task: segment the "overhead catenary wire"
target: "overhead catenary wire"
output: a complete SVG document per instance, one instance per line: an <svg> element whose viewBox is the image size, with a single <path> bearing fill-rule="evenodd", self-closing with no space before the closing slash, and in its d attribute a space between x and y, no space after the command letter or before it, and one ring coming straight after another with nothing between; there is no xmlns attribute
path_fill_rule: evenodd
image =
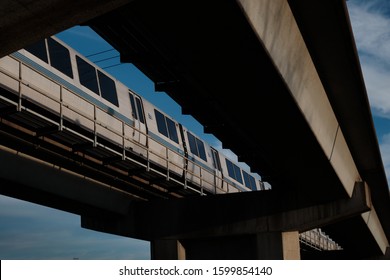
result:
<svg viewBox="0 0 390 280"><path fill-rule="evenodd" d="M116 55L114 56L102 59L95 61L93 61L93 63L97 63L113 59L120 57L120 55Z"/></svg>
<svg viewBox="0 0 390 280"><path fill-rule="evenodd" d="M84 57L88 58L102 54L112 51L115 51L115 49L111 48L113 49L109 49L95 53L86 56ZM91 62L96 63L107 61L113 59L118 58L121 56L119 55L116 55L106 58ZM100 68L105 69L110 68L122 65L122 63L118 63L116 64L110 65Z"/></svg>
<svg viewBox="0 0 390 280"><path fill-rule="evenodd" d="M122 65L124 63L118 63L116 64L111 65L104 67L100 67L103 69L111 68L114 67Z"/></svg>
<svg viewBox="0 0 390 280"><path fill-rule="evenodd" d="M103 51L98 52L88 55L84 56L88 58L91 57L105 53L116 50L114 48L110 48L112 49L108 49Z"/></svg>

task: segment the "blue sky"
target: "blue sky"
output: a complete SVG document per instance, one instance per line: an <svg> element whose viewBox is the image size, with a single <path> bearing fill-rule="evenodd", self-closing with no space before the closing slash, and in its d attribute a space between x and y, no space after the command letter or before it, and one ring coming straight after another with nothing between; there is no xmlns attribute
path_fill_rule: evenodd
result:
<svg viewBox="0 0 390 280"><path fill-rule="evenodd" d="M149 242L126 238L88 230L80 228L80 217L75 215L6 197L0 195L0 259L150 259L150 249ZM348 0L348 6L351 20L376 128L384 165L389 179L390 169L390 92L390 27L390 1L384 0ZM216 147L221 147L220 142L211 135L204 135L202 126L195 121L189 116L182 116L180 108L164 93L155 93L153 83L132 65L127 64L105 69L135 91L151 101L161 109L179 121ZM89 55L112 48L100 39L88 27L76 27L61 33L58 37L85 55ZM89 57L93 61L119 56L115 50L100 55ZM97 63L102 67L110 66L119 63L119 57Z"/></svg>

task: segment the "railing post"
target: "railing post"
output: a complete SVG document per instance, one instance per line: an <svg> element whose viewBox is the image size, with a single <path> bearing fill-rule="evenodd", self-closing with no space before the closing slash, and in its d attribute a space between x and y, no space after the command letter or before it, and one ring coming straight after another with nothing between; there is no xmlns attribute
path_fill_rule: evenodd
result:
<svg viewBox="0 0 390 280"><path fill-rule="evenodd" d="M93 147L97 147L97 112L96 105L94 105L94 138Z"/></svg>
<svg viewBox="0 0 390 280"><path fill-rule="evenodd" d="M19 96L17 110L19 112L21 111L22 101L22 67L23 65L21 61L19 61L19 78L18 76L19 80L18 89L19 93L18 91Z"/></svg>
<svg viewBox="0 0 390 280"><path fill-rule="evenodd" d="M199 165L200 169L200 178L199 176L200 180L201 194L202 196L203 194L203 175L202 177L203 173L202 172L203 168L200 166Z"/></svg>
<svg viewBox="0 0 390 280"><path fill-rule="evenodd" d="M122 160L125 160L126 159L125 148L125 124L122 120Z"/></svg>
<svg viewBox="0 0 390 280"><path fill-rule="evenodd" d="M169 150L170 149L166 148L166 164L167 172L166 179L168 182L170 178L169 171Z"/></svg>
<svg viewBox="0 0 390 280"><path fill-rule="evenodd" d="M214 172L214 191L215 189L214 193L217 194L217 169L215 169Z"/></svg>
<svg viewBox="0 0 390 280"><path fill-rule="evenodd" d="M149 173L150 169L150 151L148 145L146 148L146 158L147 162L146 171L148 171Z"/></svg>
<svg viewBox="0 0 390 280"><path fill-rule="evenodd" d="M59 127L59 131L62 131L63 129L63 87L64 86L60 85L60 116Z"/></svg>
<svg viewBox="0 0 390 280"><path fill-rule="evenodd" d="M187 172L188 165L187 164L187 168L184 169L184 189L187 189L187 174L188 170Z"/></svg>

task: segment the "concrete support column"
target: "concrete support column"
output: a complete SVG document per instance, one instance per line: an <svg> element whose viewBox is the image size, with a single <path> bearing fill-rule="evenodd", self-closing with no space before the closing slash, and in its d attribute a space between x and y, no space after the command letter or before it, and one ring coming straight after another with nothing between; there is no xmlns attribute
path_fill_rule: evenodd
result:
<svg viewBox="0 0 390 280"><path fill-rule="evenodd" d="M301 259L300 254L299 233L298 231L294 231L292 232L284 232L282 233L283 253L283 259L286 260L297 260Z"/></svg>
<svg viewBox="0 0 390 280"><path fill-rule="evenodd" d="M257 253L257 259L273 259L280 260L278 259L291 260L300 260L300 255L299 232L295 231L293 232L270 232L260 233L256 235Z"/></svg>
<svg viewBox="0 0 390 280"><path fill-rule="evenodd" d="M151 259L154 260L182 260L186 259L186 252L182 244L177 240L154 240L152 241L151 242Z"/></svg>
<svg viewBox="0 0 390 280"><path fill-rule="evenodd" d="M267 232L254 234L223 237L216 237L195 239L175 240L155 240L151 242L151 258L154 259L214 259L218 260L229 259L262 259L267 260L296 259L300 259L299 236L299 232Z"/></svg>
<svg viewBox="0 0 390 280"><path fill-rule="evenodd" d="M256 259L265 260L279 260L283 259L283 241L281 232L265 232L256 234L255 244L254 248L256 248Z"/></svg>

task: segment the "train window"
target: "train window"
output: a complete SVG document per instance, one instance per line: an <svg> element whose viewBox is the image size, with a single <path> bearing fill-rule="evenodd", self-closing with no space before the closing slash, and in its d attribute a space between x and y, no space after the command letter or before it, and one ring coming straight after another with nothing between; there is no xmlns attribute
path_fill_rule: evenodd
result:
<svg viewBox="0 0 390 280"><path fill-rule="evenodd" d="M214 165L214 166L216 169L221 171L221 166L217 150L216 150L213 148L211 148L213 161Z"/></svg>
<svg viewBox="0 0 390 280"><path fill-rule="evenodd" d="M134 97L133 94L129 93L130 97L131 110L133 111L133 115L134 119L138 120L138 118L140 122L145 123L145 119L144 112L142 109L141 99L138 96ZM166 134L163 135L167 136Z"/></svg>
<svg viewBox="0 0 390 280"><path fill-rule="evenodd" d="M170 139L176 142L177 143L179 142L177 133L176 124L171 120L172 119L166 118L167 126L169 134Z"/></svg>
<svg viewBox="0 0 390 280"><path fill-rule="evenodd" d="M45 40L40 40L42 41L37 42L26 47L25 46L25 50L26 50L43 61L47 63L48 63L48 58L46 48Z"/></svg>
<svg viewBox="0 0 390 280"><path fill-rule="evenodd" d="M101 96L108 101L117 106L119 105L118 100L115 83L113 80L104 74L102 72L98 71L98 77L100 86Z"/></svg>
<svg viewBox="0 0 390 280"><path fill-rule="evenodd" d="M187 132L188 142L189 140L190 149L193 154L198 155L197 147L196 143L196 139L195 138L191 133Z"/></svg>
<svg viewBox="0 0 390 280"><path fill-rule="evenodd" d="M161 113L158 110L154 109L158 128L159 132L177 143L179 142L175 123L170 119L166 117Z"/></svg>
<svg viewBox="0 0 390 280"><path fill-rule="evenodd" d="M142 108L142 105L140 100L137 96L136 98L136 102L138 113L139 118L141 123L145 123L145 120ZM179 142L177 141L179 140L175 141L175 142Z"/></svg>
<svg viewBox="0 0 390 280"><path fill-rule="evenodd" d="M51 38L48 38L48 45L50 58L50 62L51 66L52 66L66 75L71 78L73 78L73 73L71 63L69 50L65 47L56 41Z"/></svg>
<svg viewBox="0 0 390 280"><path fill-rule="evenodd" d="M256 182L253 176L249 175L247 172L243 171L243 174L245 185L246 186L251 189L255 191L256 189Z"/></svg>
<svg viewBox="0 0 390 280"><path fill-rule="evenodd" d="M80 82L81 84L89 89L99 95L99 91L95 67L94 67L85 61L81 58L77 56L76 57L77 65L78 69Z"/></svg>
<svg viewBox="0 0 390 280"><path fill-rule="evenodd" d="M159 132L167 137L168 137L168 132L166 124L164 115L159 112L160 111L155 110L155 114L157 123L158 129Z"/></svg>
<svg viewBox="0 0 390 280"><path fill-rule="evenodd" d="M241 171L239 167L236 165L234 165L235 172L236 176L236 180L241 183L243 183L243 181L242 176L240 171Z"/></svg>
<svg viewBox="0 0 390 280"><path fill-rule="evenodd" d="M196 140L198 148L199 153L199 157L203 159L205 161L207 161L207 159L204 145L202 141L198 138Z"/></svg>
<svg viewBox="0 0 390 280"><path fill-rule="evenodd" d="M228 171L229 176L234 179L235 179L235 173L233 165L234 164L230 163L232 162L226 159L226 163Z"/></svg>
<svg viewBox="0 0 390 280"><path fill-rule="evenodd" d="M132 109L132 115L136 121L137 120L138 120L137 112L136 111L135 102L133 94L129 93L131 107Z"/></svg>
<svg viewBox="0 0 390 280"><path fill-rule="evenodd" d="M207 161L204 144L201 140L197 138L189 132L187 130L187 135L189 142L191 153L201 158L205 161Z"/></svg>
<svg viewBox="0 0 390 280"><path fill-rule="evenodd" d="M228 172L229 176L242 184L243 182L240 168L236 165L231 162L230 160L226 159L226 163L228 170Z"/></svg>

